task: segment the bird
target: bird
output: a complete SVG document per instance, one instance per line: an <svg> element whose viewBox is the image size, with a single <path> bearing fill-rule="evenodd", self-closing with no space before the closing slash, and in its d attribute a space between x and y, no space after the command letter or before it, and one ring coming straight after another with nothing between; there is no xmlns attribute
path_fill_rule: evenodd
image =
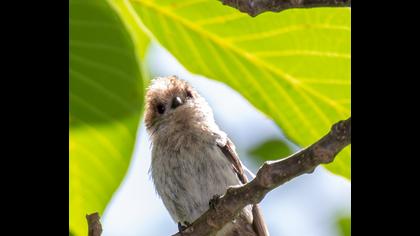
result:
<svg viewBox="0 0 420 236"><path fill-rule="evenodd" d="M221 130L215 121L212 109L203 97L186 81L174 75L154 78L147 89L145 101L145 109L144 122L151 141L151 164L149 172L156 191L173 220L178 224L178 228L181 232L210 208L212 200L224 194L229 187L246 184L248 180L244 172L244 167L237 154L235 146L226 133ZM250 236L268 236L269 234L260 207L256 204L244 207L235 219L224 226L215 234L219 236L241 235Z"/></svg>

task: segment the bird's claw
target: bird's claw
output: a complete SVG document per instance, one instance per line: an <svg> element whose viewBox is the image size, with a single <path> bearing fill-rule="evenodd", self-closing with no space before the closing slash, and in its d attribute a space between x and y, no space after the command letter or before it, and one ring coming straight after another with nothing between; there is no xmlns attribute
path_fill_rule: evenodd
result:
<svg viewBox="0 0 420 236"><path fill-rule="evenodd" d="M192 224L188 223L190 222L184 221L184 224L181 224L181 222L178 222L178 228L179 232L182 232Z"/></svg>
<svg viewBox="0 0 420 236"><path fill-rule="evenodd" d="M212 198L211 198L209 202L209 206L211 209L215 209L215 207L218 203L220 199L220 195L216 194L215 196L214 194Z"/></svg>

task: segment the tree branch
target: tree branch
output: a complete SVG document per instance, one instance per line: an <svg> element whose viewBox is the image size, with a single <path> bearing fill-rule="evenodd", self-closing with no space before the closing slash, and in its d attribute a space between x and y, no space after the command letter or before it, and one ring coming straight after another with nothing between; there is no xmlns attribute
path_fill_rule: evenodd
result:
<svg viewBox="0 0 420 236"><path fill-rule="evenodd" d="M232 7L237 9L242 12L247 13L251 16L256 16L261 13L268 11L279 12L287 9L296 8L301 8L324 7L343 7L350 6L352 0L220 0L224 5L228 5Z"/></svg>
<svg viewBox="0 0 420 236"><path fill-rule="evenodd" d="M250 204L256 204L262 201L266 194L284 183L296 177L305 173L312 173L318 165L332 162L337 154L344 148L351 143L351 117L333 125L329 133L312 145L296 153L285 159L265 162L253 180L245 185L232 187L228 188L226 194L220 198L216 205L208 210L187 228L183 232L179 232L173 236L199 236L212 235L222 228L226 224L234 219L237 214L246 206ZM94 213L86 216L88 223L88 236L100 236L102 232L102 227L99 220L100 218L98 213Z"/></svg>
<svg viewBox="0 0 420 236"><path fill-rule="evenodd" d="M98 213L96 211L95 213L88 215L86 215L86 217L88 224L88 236L100 236L102 233L102 227L100 221L100 217Z"/></svg>
<svg viewBox="0 0 420 236"><path fill-rule="evenodd" d="M215 207L210 209L201 216L190 226L183 231L176 234L173 236L197 236L212 235L219 230L226 224L234 219L237 214L246 206L250 204L256 204L262 201L266 194L284 183L304 173L312 173L315 168L320 164L330 163L340 151L351 143L351 117L346 120L339 122L333 125L329 133L312 145L307 148L300 151L285 159L265 162L258 172L255 178L250 182L242 186L230 187L227 191L225 195L220 198Z"/></svg>

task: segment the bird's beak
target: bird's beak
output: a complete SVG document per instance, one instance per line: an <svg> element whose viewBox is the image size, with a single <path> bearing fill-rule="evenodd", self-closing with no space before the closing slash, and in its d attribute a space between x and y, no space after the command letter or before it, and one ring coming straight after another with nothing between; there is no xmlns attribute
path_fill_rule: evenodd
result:
<svg viewBox="0 0 420 236"><path fill-rule="evenodd" d="M172 101L171 108L174 109L183 104L183 102L181 98L177 96L175 97L174 97Z"/></svg>

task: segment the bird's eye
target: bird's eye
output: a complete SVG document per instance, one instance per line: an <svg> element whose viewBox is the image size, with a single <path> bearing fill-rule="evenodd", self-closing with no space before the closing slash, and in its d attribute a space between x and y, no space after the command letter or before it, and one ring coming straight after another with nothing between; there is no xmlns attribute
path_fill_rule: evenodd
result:
<svg viewBox="0 0 420 236"><path fill-rule="evenodd" d="M191 91L187 90L186 93L187 98L193 98Z"/></svg>
<svg viewBox="0 0 420 236"><path fill-rule="evenodd" d="M156 107L159 114L163 114L165 111L165 106L162 104L158 104L157 107Z"/></svg>

